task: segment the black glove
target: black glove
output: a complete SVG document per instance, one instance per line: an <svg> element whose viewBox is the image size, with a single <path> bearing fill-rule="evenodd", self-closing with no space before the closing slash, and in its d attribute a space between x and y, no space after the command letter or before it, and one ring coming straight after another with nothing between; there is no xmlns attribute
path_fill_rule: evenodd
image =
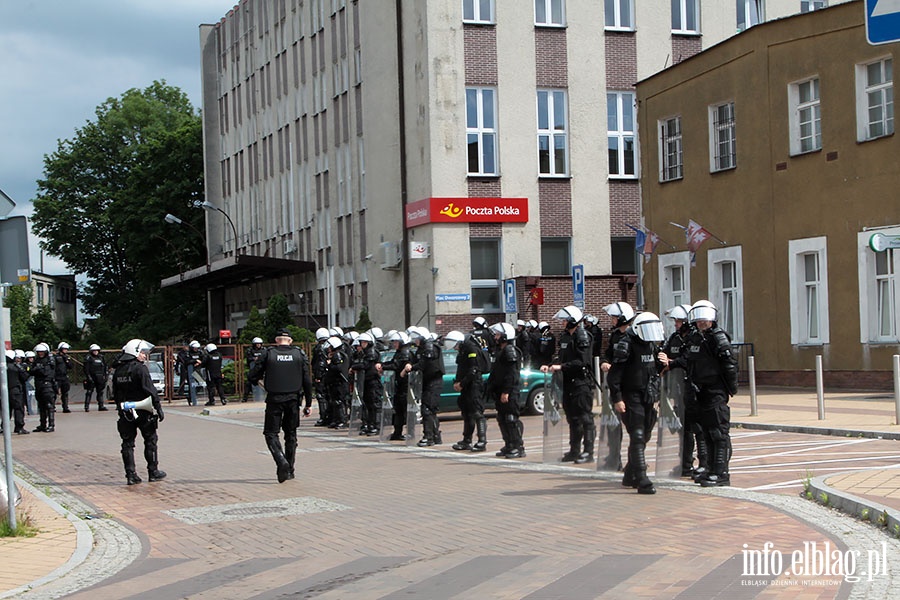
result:
<svg viewBox="0 0 900 600"><path fill-rule="evenodd" d="M165 419L163 410L161 406L160 406L156 408L157 415L160 422L161 422Z"/></svg>

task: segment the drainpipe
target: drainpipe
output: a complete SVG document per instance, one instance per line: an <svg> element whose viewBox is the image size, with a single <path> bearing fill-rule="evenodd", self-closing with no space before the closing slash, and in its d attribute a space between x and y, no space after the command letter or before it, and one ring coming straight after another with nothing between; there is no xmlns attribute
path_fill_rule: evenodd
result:
<svg viewBox="0 0 900 600"><path fill-rule="evenodd" d="M404 323L408 325L411 323L411 309L409 263L407 252L409 245L409 235L405 223L406 210L408 202L408 190L405 113L405 89L404 66L403 37L402 0L395 0L395 8L397 39L398 86L399 155L400 165L401 205L402 211L401 218L402 236L401 263L402 267L404 308Z"/></svg>

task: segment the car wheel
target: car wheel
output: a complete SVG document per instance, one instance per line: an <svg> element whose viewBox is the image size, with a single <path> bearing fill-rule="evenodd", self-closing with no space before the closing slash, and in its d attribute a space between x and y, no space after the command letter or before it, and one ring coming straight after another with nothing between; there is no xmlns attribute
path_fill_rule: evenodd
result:
<svg viewBox="0 0 900 600"><path fill-rule="evenodd" d="M542 415L544 411L545 390L544 386L537 386L529 395L526 404L526 413L533 415Z"/></svg>

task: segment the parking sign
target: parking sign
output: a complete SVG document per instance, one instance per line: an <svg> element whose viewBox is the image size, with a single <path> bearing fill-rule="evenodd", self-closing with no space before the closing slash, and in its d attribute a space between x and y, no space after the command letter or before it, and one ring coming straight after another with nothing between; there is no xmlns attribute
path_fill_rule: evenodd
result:
<svg viewBox="0 0 900 600"><path fill-rule="evenodd" d="M517 304L516 285L515 279L504 280L504 312L508 314L518 312Z"/></svg>
<svg viewBox="0 0 900 600"><path fill-rule="evenodd" d="M866 0L865 5L866 12L865 17L867 40L869 44L876 45L900 41L900 0Z"/></svg>
<svg viewBox="0 0 900 600"><path fill-rule="evenodd" d="M584 269L583 265L573 265L572 270L573 296L573 305L583 310L585 305L584 290Z"/></svg>

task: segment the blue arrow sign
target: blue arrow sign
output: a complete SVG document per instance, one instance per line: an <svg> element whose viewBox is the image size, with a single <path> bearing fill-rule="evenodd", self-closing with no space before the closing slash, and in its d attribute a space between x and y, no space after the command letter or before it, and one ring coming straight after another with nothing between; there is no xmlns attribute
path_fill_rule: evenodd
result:
<svg viewBox="0 0 900 600"><path fill-rule="evenodd" d="M866 14L866 25L867 41L873 45L889 43L900 41L900 0L866 0L865 4Z"/></svg>

